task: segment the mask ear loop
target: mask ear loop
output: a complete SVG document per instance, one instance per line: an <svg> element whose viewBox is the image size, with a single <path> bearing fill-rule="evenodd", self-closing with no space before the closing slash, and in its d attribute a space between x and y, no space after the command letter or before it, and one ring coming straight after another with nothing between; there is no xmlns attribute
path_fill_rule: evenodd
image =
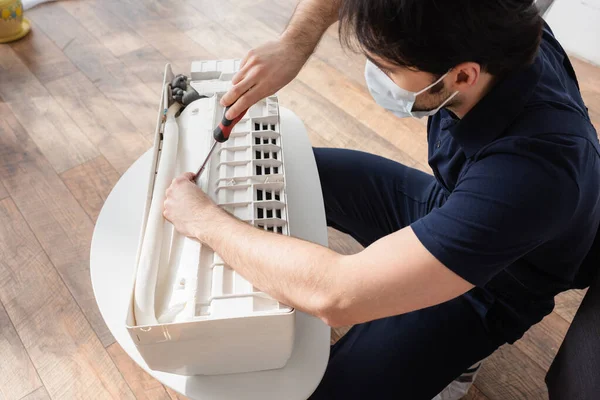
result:
<svg viewBox="0 0 600 400"><path fill-rule="evenodd" d="M449 73L452 69L451 69L443 75L437 80L433 83L416 94L415 97L421 94L430 89L436 85L444 79ZM455 91L452 95L447 98L433 113L434 114L436 113L453 99L459 92L460 91Z"/></svg>
<svg viewBox="0 0 600 400"><path fill-rule="evenodd" d="M417 96L425 92L433 87L443 80L449 73L452 70L450 70L443 75L437 80L425 88L415 94L415 96Z"/></svg>
<svg viewBox="0 0 600 400"><path fill-rule="evenodd" d="M452 95L447 98L435 111L434 114L436 113L453 99L459 92L460 91L455 91Z"/></svg>

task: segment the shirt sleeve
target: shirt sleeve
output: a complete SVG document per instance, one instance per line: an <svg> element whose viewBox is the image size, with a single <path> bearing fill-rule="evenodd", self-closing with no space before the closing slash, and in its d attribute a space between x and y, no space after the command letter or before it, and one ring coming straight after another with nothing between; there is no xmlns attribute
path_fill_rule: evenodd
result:
<svg viewBox="0 0 600 400"><path fill-rule="evenodd" d="M424 246L443 264L464 279L477 286L483 286L497 273L557 234L570 219L574 211L579 194L577 185L564 168L560 168L541 158L529 158L522 155L504 154L493 154L472 164L459 180L454 190L445 203L411 225L414 232Z"/></svg>

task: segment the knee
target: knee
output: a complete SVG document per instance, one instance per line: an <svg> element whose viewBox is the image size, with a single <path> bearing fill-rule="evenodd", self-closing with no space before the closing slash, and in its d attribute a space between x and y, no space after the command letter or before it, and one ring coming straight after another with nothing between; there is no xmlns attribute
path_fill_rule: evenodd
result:
<svg viewBox="0 0 600 400"><path fill-rule="evenodd" d="M335 196L342 192L343 192L345 178L349 178L351 174L342 172L344 163L343 149L327 148L313 148L314 155L324 198L326 205L332 201Z"/></svg>
<svg viewBox="0 0 600 400"><path fill-rule="evenodd" d="M341 171L343 162L343 158L339 154L340 149L326 148L313 148L316 163L319 176L325 209L329 225L339 212L348 195L348 189L346 179L352 175Z"/></svg>
<svg viewBox="0 0 600 400"><path fill-rule="evenodd" d="M314 147L313 152L315 159L316 165L320 176L330 170L329 166L330 166L333 158L335 158L333 154L334 149L328 148L322 148Z"/></svg>
<svg viewBox="0 0 600 400"><path fill-rule="evenodd" d="M313 151L318 172L322 190L324 195L327 190L335 180L332 177L332 168L335 163L335 156L333 151L331 151L335 149L325 148L313 148Z"/></svg>
<svg viewBox="0 0 600 400"><path fill-rule="evenodd" d="M319 175L323 188L327 187L331 187L341 183L340 180L345 181L341 178L351 178L354 174L357 165L360 161L360 153L355 151L345 149L333 148L313 148L314 155Z"/></svg>

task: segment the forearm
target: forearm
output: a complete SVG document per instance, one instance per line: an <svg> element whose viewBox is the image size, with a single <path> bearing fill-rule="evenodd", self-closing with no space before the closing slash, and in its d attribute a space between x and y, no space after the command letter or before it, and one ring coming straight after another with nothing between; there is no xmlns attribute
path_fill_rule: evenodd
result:
<svg viewBox="0 0 600 400"><path fill-rule="evenodd" d="M298 4L294 13L287 27L281 36L282 40L289 42L303 50L308 54L313 52L327 28L337 21L341 0L301 0Z"/></svg>
<svg viewBox="0 0 600 400"><path fill-rule="evenodd" d="M343 261L345 257L325 247L301 240L257 229L235 218L219 209L215 214L215 223L210 224L216 228L211 230L199 229L198 239L209 246L221 256L226 263L255 286L283 303L316 316L326 319L325 314L335 308L334 299L341 298L339 279Z"/></svg>
<svg viewBox="0 0 600 400"><path fill-rule="evenodd" d="M238 220L213 204L190 219L195 220L192 235L216 251L228 265L258 288L283 303L320 318L332 326L348 325L405 313L445 302L460 295L473 288L471 284L444 266L423 246L409 226L380 239L358 254L345 256L313 243L257 229L246 223Z"/></svg>
<svg viewBox="0 0 600 400"><path fill-rule="evenodd" d="M340 255L323 246L255 228L244 222L238 220L220 208L193 182L194 173L189 172L175 179L167 191L163 214L184 235L196 238L216 251L226 263L256 287L283 303L318 317L333 326L353 324L408 312L441 303L456 297L473 288L473 285L446 267L426 249L409 226L380 239L358 254L347 256Z"/></svg>

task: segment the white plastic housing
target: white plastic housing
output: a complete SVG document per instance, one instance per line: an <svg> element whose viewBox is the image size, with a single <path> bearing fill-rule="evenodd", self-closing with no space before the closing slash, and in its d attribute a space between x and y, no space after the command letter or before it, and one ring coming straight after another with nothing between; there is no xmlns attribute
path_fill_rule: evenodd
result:
<svg viewBox="0 0 600 400"><path fill-rule="evenodd" d="M140 353L151 369L185 375L236 373L280 368L285 365L293 350L295 312L254 287L223 262L221 258L209 248L181 235L167 222L161 232L159 268L154 297L154 316L159 323L147 325L136 325L136 313L140 307L133 307L134 292L126 320L127 328ZM215 202L238 218L262 229L281 234L289 234L282 141L279 130L278 98L271 96L252 107L234 129L229 140L217 147L198 184ZM197 170L212 143L212 131L223 115L223 108L219 103L220 96L231 86L230 80L239 66L239 60L193 62L192 67L192 85L199 93L210 97L197 100L186 107L176 119L178 127L178 146L174 175ZM156 177L160 168L164 129L163 116L167 96L163 92L155 135L153 163L149 173L148 190L137 260L138 267L152 198L161 198L154 191ZM174 76L168 64L165 70L164 83L170 82Z"/></svg>

